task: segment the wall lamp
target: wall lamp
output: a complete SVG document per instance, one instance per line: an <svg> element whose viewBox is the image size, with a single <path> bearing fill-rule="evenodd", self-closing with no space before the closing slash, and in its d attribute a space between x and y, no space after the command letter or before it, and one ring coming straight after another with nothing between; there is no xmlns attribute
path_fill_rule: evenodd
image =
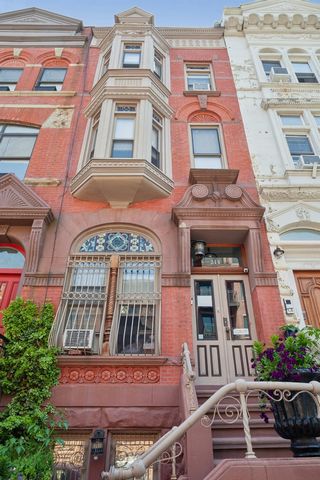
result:
<svg viewBox="0 0 320 480"><path fill-rule="evenodd" d="M91 439L91 455L93 456L94 460L97 460L99 456L103 454L104 448L105 431L101 429L97 429L93 434L93 436Z"/></svg>
<svg viewBox="0 0 320 480"><path fill-rule="evenodd" d="M278 245L273 252L273 254L277 259L281 258L281 256L285 253L283 249L281 249Z"/></svg>

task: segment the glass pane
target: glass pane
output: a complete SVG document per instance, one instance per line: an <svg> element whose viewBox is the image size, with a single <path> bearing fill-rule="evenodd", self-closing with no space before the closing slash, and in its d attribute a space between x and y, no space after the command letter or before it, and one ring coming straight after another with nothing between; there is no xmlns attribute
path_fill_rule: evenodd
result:
<svg viewBox="0 0 320 480"><path fill-rule="evenodd" d="M43 70L40 81L42 82L63 83L66 73L67 69L63 69L49 68Z"/></svg>
<svg viewBox="0 0 320 480"><path fill-rule="evenodd" d="M39 129L37 128L29 127L14 125L7 125L6 127L5 125L4 133L7 134L11 133L18 134L31 134L29 135L36 134L36 136L39 132Z"/></svg>
<svg viewBox="0 0 320 480"><path fill-rule="evenodd" d="M154 147L157 151L159 148L159 131L154 126L152 129L152 147Z"/></svg>
<svg viewBox="0 0 320 480"><path fill-rule="evenodd" d="M280 115L281 121L283 125L289 126L294 125L294 126L303 124L302 117L299 115Z"/></svg>
<svg viewBox="0 0 320 480"><path fill-rule="evenodd" d="M206 168L208 169L221 168L221 157L212 157L206 156L208 157L204 157L196 156L198 157L194 157L194 160L195 168Z"/></svg>
<svg viewBox="0 0 320 480"><path fill-rule="evenodd" d="M306 62L292 62L293 69L295 73L312 73L312 71L309 64Z"/></svg>
<svg viewBox="0 0 320 480"><path fill-rule="evenodd" d="M24 264L25 258L23 254L17 250L11 247L0 247L0 269L19 269L23 268Z"/></svg>
<svg viewBox="0 0 320 480"><path fill-rule="evenodd" d="M0 142L0 158L30 158L34 145L36 137L32 136L3 136Z"/></svg>
<svg viewBox="0 0 320 480"><path fill-rule="evenodd" d="M155 267L154 262L133 262L127 262L124 269L123 274L122 280L121 293L132 293L136 294L141 293L153 293L155 290Z"/></svg>
<svg viewBox="0 0 320 480"><path fill-rule="evenodd" d="M228 310L232 336L233 339L246 339L250 338L249 319L246 302L243 281L226 281L226 287Z"/></svg>
<svg viewBox="0 0 320 480"><path fill-rule="evenodd" d="M270 73L271 68L276 67L281 67L281 65L280 61L262 61L262 63L264 70L266 74L267 75L271 74Z"/></svg>
<svg viewBox="0 0 320 480"><path fill-rule="evenodd" d="M242 265L242 260L241 251L240 247L228 247L210 246L206 248L206 253L201 262L201 266L224 267L238 267Z"/></svg>
<svg viewBox="0 0 320 480"><path fill-rule="evenodd" d="M196 308L197 326L197 340L217 340L217 336L216 319L213 298L213 287L211 281L195 281Z"/></svg>
<svg viewBox="0 0 320 480"><path fill-rule="evenodd" d="M284 233L280 235L281 240L304 241L320 241L320 231L304 229L297 229L295 230L289 231Z"/></svg>
<svg viewBox="0 0 320 480"><path fill-rule="evenodd" d="M132 158L133 156L133 141L122 141L114 140L113 143L112 151L111 156L115 158Z"/></svg>
<svg viewBox="0 0 320 480"><path fill-rule="evenodd" d="M188 85L188 89L198 90L209 90L211 87L210 80L210 76L206 74L201 75L201 74L197 75L189 75L187 79Z"/></svg>
<svg viewBox="0 0 320 480"><path fill-rule="evenodd" d="M123 64L125 66L133 66L131 67L139 66L140 62L140 53L130 53L126 52L124 53Z"/></svg>
<svg viewBox="0 0 320 480"><path fill-rule="evenodd" d="M116 122L115 133L114 138L119 139L133 139L134 135L134 118L116 118Z"/></svg>
<svg viewBox="0 0 320 480"><path fill-rule="evenodd" d="M155 351L154 335L155 331L156 305L154 304L125 303L119 306L118 336L117 337L117 353L128 354L153 354Z"/></svg>
<svg viewBox="0 0 320 480"><path fill-rule="evenodd" d="M106 278L107 266L103 261L102 263L96 262L84 262L77 265L73 270L73 274L71 284L73 288L81 287L82 292L86 286L86 290L92 290L96 287L104 287L106 282Z"/></svg>
<svg viewBox="0 0 320 480"><path fill-rule="evenodd" d="M23 180L24 177L28 166L28 160L9 161L1 160L0 158L0 173L11 173L15 174L18 179Z"/></svg>
<svg viewBox="0 0 320 480"><path fill-rule="evenodd" d="M192 128L192 132L193 150L194 154L219 154L221 153L220 149L219 138L217 129L213 128Z"/></svg>
<svg viewBox="0 0 320 480"><path fill-rule="evenodd" d="M24 69L17 69L11 68L5 69L7 68L1 68L0 71L0 83L14 83L18 82L18 81L23 70Z"/></svg>
<svg viewBox="0 0 320 480"><path fill-rule="evenodd" d="M315 115L314 118L318 126L320 126L320 115Z"/></svg>
<svg viewBox="0 0 320 480"><path fill-rule="evenodd" d="M292 155L307 154L313 154L313 150L309 141L308 137L304 136L286 136L287 141L290 152Z"/></svg>

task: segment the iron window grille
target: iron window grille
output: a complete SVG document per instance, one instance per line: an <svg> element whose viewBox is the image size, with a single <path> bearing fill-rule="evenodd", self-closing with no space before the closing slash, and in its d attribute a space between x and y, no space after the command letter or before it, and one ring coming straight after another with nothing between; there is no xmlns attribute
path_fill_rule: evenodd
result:
<svg viewBox="0 0 320 480"><path fill-rule="evenodd" d="M88 451L88 439L80 436L73 438L63 438L63 444L57 443L54 448L54 461L52 475L52 480L85 480L87 477Z"/></svg>

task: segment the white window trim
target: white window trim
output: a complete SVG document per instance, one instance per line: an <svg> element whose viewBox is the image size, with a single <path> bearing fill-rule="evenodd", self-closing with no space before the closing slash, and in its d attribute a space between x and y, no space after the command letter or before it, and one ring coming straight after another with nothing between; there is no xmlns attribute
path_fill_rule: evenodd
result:
<svg viewBox="0 0 320 480"><path fill-rule="evenodd" d="M185 62L184 65L184 71L185 87L185 91L189 91L192 92L192 90L188 90L188 67L197 67L197 66L201 67L208 66L209 78L211 84L211 88L208 90L204 90L204 92L208 91L209 92L215 91L216 89L213 72L212 65L210 62L199 62L195 61L197 62ZM201 71L197 72L195 69L195 73L201 73L201 72ZM204 73L204 71L203 70L202 73Z"/></svg>
<svg viewBox="0 0 320 480"><path fill-rule="evenodd" d="M196 168L194 162L193 144L192 137L192 128L200 128L207 129L209 128L218 130L218 136L220 144L221 154L221 169L229 169L228 165L225 147L224 139L222 130L221 125L214 123L190 123L188 128L189 144L190 166L190 168Z"/></svg>

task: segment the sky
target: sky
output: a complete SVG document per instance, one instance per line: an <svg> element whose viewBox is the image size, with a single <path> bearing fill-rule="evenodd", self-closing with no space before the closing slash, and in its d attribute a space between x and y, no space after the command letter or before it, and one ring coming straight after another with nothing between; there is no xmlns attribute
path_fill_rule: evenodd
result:
<svg viewBox="0 0 320 480"><path fill-rule="evenodd" d="M32 7L37 7L57 13L82 20L85 26L109 26L114 24L114 14L124 11L134 6L137 6L151 13L155 16L155 22L156 26L181 26L204 27L211 26L222 18L222 12L224 7L238 6L241 4L251 2L244 0L132 0L0 0L0 13ZM320 0L312 0L311 3L320 4Z"/></svg>

